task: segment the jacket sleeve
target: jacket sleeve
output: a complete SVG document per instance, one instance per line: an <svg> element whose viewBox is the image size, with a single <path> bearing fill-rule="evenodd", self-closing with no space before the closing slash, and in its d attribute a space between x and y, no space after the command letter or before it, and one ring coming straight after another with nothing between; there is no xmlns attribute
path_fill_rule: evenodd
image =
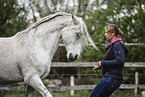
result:
<svg viewBox="0 0 145 97"><path fill-rule="evenodd" d="M124 64L124 59L125 57L123 47L122 48L121 43L117 42L113 45L112 52L113 50L114 54L115 59L111 60L107 60L101 61L101 65L104 67L117 67L115 68L119 67L122 67Z"/></svg>

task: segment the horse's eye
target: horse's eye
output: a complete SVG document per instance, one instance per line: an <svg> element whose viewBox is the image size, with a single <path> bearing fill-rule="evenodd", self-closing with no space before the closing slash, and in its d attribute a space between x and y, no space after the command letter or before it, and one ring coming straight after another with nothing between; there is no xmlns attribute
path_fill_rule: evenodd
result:
<svg viewBox="0 0 145 97"><path fill-rule="evenodd" d="M79 32L78 34L77 32L76 34L79 39L80 35Z"/></svg>

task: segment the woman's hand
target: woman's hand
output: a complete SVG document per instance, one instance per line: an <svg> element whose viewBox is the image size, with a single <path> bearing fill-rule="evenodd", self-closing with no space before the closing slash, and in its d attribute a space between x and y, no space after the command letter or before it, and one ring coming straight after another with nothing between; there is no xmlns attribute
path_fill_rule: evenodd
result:
<svg viewBox="0 0 145 97"><path fill-rule="evenodd" d="M99 69L98 65L95 65L93 69L96 73L98 70L96 69Z"/></svg>
<svg viewBox="0 0 145 97"><path fill-rule="evenodd" d="M96 72L98 71L97 68L98 70L101 66L101 61L97 62L97 65L94 66L93 70Z"/></svg>

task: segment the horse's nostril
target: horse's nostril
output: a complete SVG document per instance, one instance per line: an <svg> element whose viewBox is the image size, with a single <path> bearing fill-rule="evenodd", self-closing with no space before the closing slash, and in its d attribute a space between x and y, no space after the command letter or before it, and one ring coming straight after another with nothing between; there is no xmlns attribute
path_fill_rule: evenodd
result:
<svg viewBox="0 0 145 97"><path fill-rule="evenodd" d="M73 56L71 52L69 55L69 60L73 60Z"/></svg>
<svg viewBox="0 0 145 97"><path fill-rule="evenodd" d="M78 57L78 56L77 54L74 58L72 53L69 54L69 55L69 60L71 61L75 61Z"/></svg>
<svg viewBox="0 0 145 97"><path fill-rule="evenodd" d="M78 56L77 54L75 57L75 61L78 57Z"/></svg>

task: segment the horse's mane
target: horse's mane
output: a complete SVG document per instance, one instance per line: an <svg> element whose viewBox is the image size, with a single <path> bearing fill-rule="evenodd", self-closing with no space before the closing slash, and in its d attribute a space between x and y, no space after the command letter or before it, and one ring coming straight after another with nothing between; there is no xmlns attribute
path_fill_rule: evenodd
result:
<svg viewBox="0 0 145 97"><path fill-rule="evenodd" d="M33 28L34 28L41 24L54 18L58 16L69 15L73 15L71 14L66 13L64 12L57 12L59 13L51 14L43 18L39 21L33 24L32 27Z"/></svg>
<svg viewBox="0 0 145 97"><path fill-rule="evenodd" d="M67 15L71 15L73 14L69 14L64 12L58 12L54 14L51 14L43 18L37 22L36 21L33 25L26 29L17 33L15 36L18 41L23 35L27 33L33 28L35 28L41 24L55 18L55 17L60 16Z"/></svg>

